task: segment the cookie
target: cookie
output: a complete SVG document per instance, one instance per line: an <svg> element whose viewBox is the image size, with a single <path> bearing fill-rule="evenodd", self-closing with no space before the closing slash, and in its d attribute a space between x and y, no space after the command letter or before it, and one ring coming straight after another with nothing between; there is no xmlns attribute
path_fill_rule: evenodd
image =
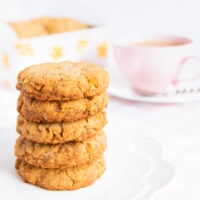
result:
<svg viewBox="0 0 200 200"><path fill-rule="evenodd" d="M41 18L33 19L31 22L35 24L37 24L42 25L48 34L52 34L65 32L78 30L83 29L89 28L88 27L88 25L78 20L69 18L57 18L47 17L43 17Z"/></svg>
<svg viewBox="0 0 200 200"><path fill-rule="evenodd" d="M99 112L103 111L106 106L107 106L108 100L108 96L105 92L103 94L89 98L84 98L76 100L70 101L38 101L38 100L21 95L19 96L18 101L17 109L20 114L26 119L30 121L37 122L73 122L78 120L83 119L96 114Z"/></svg>
<svg viewBox="0 0 200 200"><path fill-rule="evenodd" d="M104 172L106 168L105 163L105 161L103 157L102 157L89 163L75 167L71 168L55 169L46 169L35 167L29 164L22 160L17 159L16 164L16 168L18 172L18 174L22 177L24 181L43 188L50 190L73 190L88 186L95 182L95 180L96 180L101 177Z"/></svg>
<svg viewBox="0 0 200 200"><path fill-rule="evenodd" d="M8 23L13 29L15 31L19 38L28 38L40 36L45 35L53 34L71 31L79 30L88 28L90 27L86 24L78 20L69 18L57 18L43 17L41 18L34 19L32 20L24 21L8 22Z"/></svg>
<svg viewBox="0 0 200 200"><path fill-rule="evenodd" d="M84 62L74 63L76 62L64 61L66 62L54 63L47 63L35 65L28 67L21 71L18 75L18 80L16 86L17 89L20 90L23 95L40 100L44 101L51 100L58 100L60 101L77 99L91 97L104 93L109 83L109 78L108 74L105 69L94 64Z"/></svg>
<svg viewBox="0 0 200 200"><path fill-rule="evenodd" d="M43 26L39 24L34 24L30 22L11 22L9 23L8 23L13 29L19 38L28 38L40 36L48 34L47 33Z"/></svg>
<svg viewBox="0 0 200 200"><path fill-rule="evenodd" d="M107 122L106 117L106 113L104 112L100 112L95 115L87 117L87 118L70 123L38 123L29 121L22 117L22 115L19 115L17 119L17 123L16 128L17 132L29 140L40 143L52 143L50 144L64 143L70 141L82 141L99 133L98 129L99 130L103 128L106 124Z"/></svg>
<svg viewBox="0 0 200 200"><path fill-rule="evenodd" d="M17 139L15 147L15 154L20 160L24 160L28 163L34 166L44 168L60 168L73 167L79 165L81 165L85 163L90 162L95 159L102 155L106 148L106 137L104 131L98 131L100 133L86 140L81 142L70 142L59 144L41 144L30 141L21 136Z"/></svg>

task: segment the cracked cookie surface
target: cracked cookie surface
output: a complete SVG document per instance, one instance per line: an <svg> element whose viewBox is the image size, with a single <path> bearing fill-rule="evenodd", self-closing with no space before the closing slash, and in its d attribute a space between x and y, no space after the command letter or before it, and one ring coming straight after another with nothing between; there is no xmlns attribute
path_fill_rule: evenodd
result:
<svg viewBox="0 0 200 200"><path fill-rule="evenodd" d="M20 114L26 119L30 121L37 122L44 122L42 123L49 122L49 123L56 122L73 122L78 120L83 119L96 114L99 112L103 111L106 106L107 106L108 100L108 94L104 93L90 98L84 98L76 100L66 101L41 101L21 95L19 96L18 101L17 109Z"/></svg>
<svg viewBox="0 0 200 200"><path fill-rule="evenodd" d="M50 190L73 190L88 186L95 182L95 180L96 180L101 177L104 172L106 168L105 163L105 161L103 157L102 157L89 163L75 167L71 168L57 169L46 169L35 167L27 163L23 160L17 159L16 164L16 168L18 172L18 174L22 177L24 181L43 188Z"/></svg>
<svg viewBox="0 0 200 200"><path fill-rule="evenodd" d="M109 82L109 75L105 69L94 64L82 62L78 63L67 61L57 63L46 63L32 66L28 67L21 71L18 75L16 87L23 94L29 97L44 101L49 100L71 100L89 97L95 96L100 94L104 92L108 86Z"/></svg>
<svg viewBox="0 0 200 200"><path fill-rule="evenodd" d="M65 122L61 123L40 123L32 122L27 120L21 115L18 116L17 121L17 126L16 128L18 133L25 137L26 139L31 140L35 142L42 143L52 143L50 144L64 143L70 141L82 141L97 134L98 134L99 130L103 128L107 122L106 117L106 113L104 112L100 112L95 115L91 116L90 116L84 119L69 123Z"/></svg>
<svg viewBox="0 0 200 200"><path fill-rule="evenodd" d="M59 144L41 144L30 141L21 136L17 139L15 147L15 154L20 160L24 160L28 163L32 165L37 167L48 168L60 168L73 167L84 164L96 159L103 154L106 148L106 137L105 132L101 130L98 134L84 141L80 142L70 142Z"/></svg>

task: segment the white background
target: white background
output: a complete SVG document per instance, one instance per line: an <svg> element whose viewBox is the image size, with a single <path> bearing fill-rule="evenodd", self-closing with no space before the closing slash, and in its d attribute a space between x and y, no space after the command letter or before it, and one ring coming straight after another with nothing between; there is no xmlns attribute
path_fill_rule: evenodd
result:
<svg viewBox="0 0 200 200"><path fill-rule="evenodd" d="M92 24L96 24L103 25L107 24L110 28L110 34L117 36L120 34L141 33L152 33L177 34L190 37L198 41L199 40L200 27L199 23L200 15L200 4L199 0L0 0L0 19L5 20L18 20L31 18L41 16L64 16L77 18Z"/></svg>
<svg viewBox="0 0 200 200"><path fill-rule="evenodd" d="M0 0L0 19L18 19L46 15L54 15L76 17L94 23L108 23L122 28L127 27L137 32L139 31L178 32L184 31L189 33L200 32L199 22L200 16L200 2L196 0L124 0Z"/></svg>
<svg viewBox="0 0 200 200"><path fill-rule="evenodd" d="M136 29L142 25L144 29L151 29L157 27L158 30L166 29L164 30L175 29L186 30L190 27L193 31L199 29L198 24L199 19L200 15L199 8L200 4L198 0L170 0L166 1L162 0L92 0L20 0L0 0L0 18L2 19L26 17L32 17L38 15L51 15L51 14L55 15L76 16L87 20L99 22L105 22L107 18L115 21L115 24L123 25L124 23L128 22L129 27Z"/></svg>

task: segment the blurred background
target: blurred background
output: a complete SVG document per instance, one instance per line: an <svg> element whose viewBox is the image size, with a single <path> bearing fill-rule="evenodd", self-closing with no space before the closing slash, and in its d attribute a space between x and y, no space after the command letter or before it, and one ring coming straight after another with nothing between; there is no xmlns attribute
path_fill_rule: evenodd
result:
<svg viewBox="0 0 200 200"><path fill-rule="evenodd" d="M199 24L200 14L199 10L200 6L200 2L197 0L170 0L166 1L154 0L88 0L81 1L77 0L6 0L0 0L0 20L12 20L25 19L40 16L54 15L55 16L66 16L78 18L93 24L107 24L114 29L116 34L122 32L130 31L139 32L157 32L179 33L196 36L200 33L200 26Z"/></svg>
<svg viewBox="0 0 200 200"><path fill-rule="evenodd" d="M200 14L199 10L200 2L197 0L169 0L165 1L155 0L139 0L141 1L133 0L134 1L128 0L118 1L112 4L114 5L110 7L112 11L108 15L110 23L116 27L120 25L125 30L131 30L136 32L153 33L155 32L160 33L169 33L180 34L197 35L200 31L199 20Z"/></svg>

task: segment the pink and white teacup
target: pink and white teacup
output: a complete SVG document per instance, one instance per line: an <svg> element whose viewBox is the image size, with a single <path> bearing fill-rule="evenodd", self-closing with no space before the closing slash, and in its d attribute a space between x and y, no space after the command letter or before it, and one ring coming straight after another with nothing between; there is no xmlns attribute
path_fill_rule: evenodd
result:
<svg viewBox="0 0 200 200"><path fill-rule="evenodd" d="M118 40L114 45L114 52L115 58L121 70L124 74L131 86L135 91L141 94L146 95L167 94L172 87L176 86L179 82L179 76L186 63L190 60L195 59L200 59L195 55L194 46L194 41L188 38L178 36L164 35L155 35L151 36L127 37L124 39ZM188 81L193 79L196 77L187 77Z"/></svg>

